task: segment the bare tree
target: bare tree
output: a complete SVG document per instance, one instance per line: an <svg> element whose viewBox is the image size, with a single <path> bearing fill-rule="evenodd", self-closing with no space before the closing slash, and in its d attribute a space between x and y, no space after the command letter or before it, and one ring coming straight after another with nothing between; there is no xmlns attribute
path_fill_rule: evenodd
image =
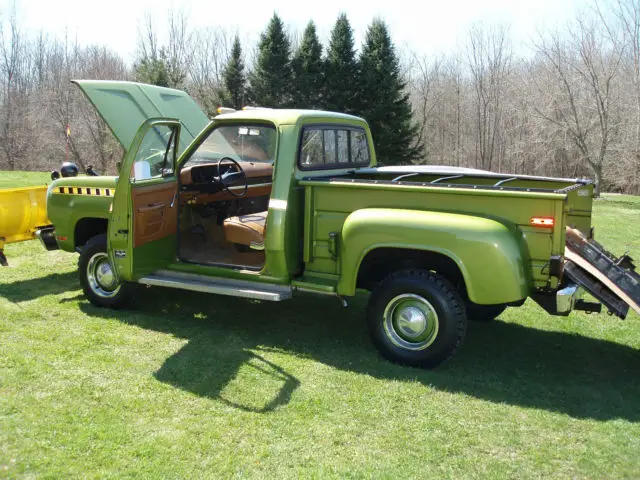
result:
<svg viewBox="0 0 640 480"><path fill-rule="evenodd" d="M27 149L32 139L32 127L29 121L31 83L30 79L31 67L31 58L28 41L17 22L16 14L14 9L7 26L3 21L0 26L0 115L2 119L0 126L0 147L4 154L6 167L10 170L14 170L23 163L28 154Z"/></svg>
<svg viewBox="0 0 640 480"><path fill-rule="evenodd" d="M189 18L184 10L169 10L166 20L166 24L162 31L168 32L163 44L163 39L159 37L150 12L145 14L143 27L138 32L138 50L135 68L136 68L137 76L141 81L174 88L185 88L188 74L188 67L191 61L193 46L193 36L189 28Z"/></svg>
<svg viewBox="0 0 640 480"><path fill-rule="evenodd" d="M621 55L620 81L621 89L620 96L622 100L618 106L622 120L619 133L620 144L614 147L619 160L613 166L612 183L622 186L632 193L640 194L640 0L612 0L607 3L595 1L595 9L609 39Z"/></svg>
<svg viewBox="0 0 640 480"><path fill-rule="evenodd" d="M205 28L194 33L193 49L188 67L189 77L189 91L199 102L207 113L212 116L216 114L216 109L221 105L220 90L222 83L222 74L228 59L234 36L233 32L220 28Z"/></svg>
<svg viewBox="0 0 640 480"><path fill-rule="evenodd" d="M535 107L535 112L564 132L580 153L582 161L588 165L594 174L596 182L596 195L600 194L603 178L603 172L610 142L616 128L616 120L612 116L615 99L613 82L618 72L621 56L620 51L612 47L611 43L593 23L584 19L579 19L571 30L568 39L564 40L557 32L549 35L538 43L537 49L548 75L549 83L539 83L538 88L546 92L547 104Z"/></svg>
<svg viewBox="0 0 640 480"><path fill-rule="evenodd" d="M479 24L471 28L467 50L468 63L475 93L476 126L476 155L477 161L476 166L490 170L493 166L494 158L501 147L500 143L502 132L502 107L503 93L511 62L512 53L507 34L508 30L503 26L487 28ZM502 156L498 155L499 161Z"/></svg>

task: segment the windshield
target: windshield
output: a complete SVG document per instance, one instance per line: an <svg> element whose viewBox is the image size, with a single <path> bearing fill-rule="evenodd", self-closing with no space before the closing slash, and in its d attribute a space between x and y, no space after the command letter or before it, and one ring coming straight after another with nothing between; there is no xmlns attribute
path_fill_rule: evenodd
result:
<svg viewBox="0 0 640 480"><path fill-rule="evenodd" d="M275 158L276 142L276 131L274 127L262 125L246 125L237 124L220 126L212 130L209 135L193 154L185 166L201 163L210 163L219 161L221 158L228 157L238 162L267 163L273 164Z"/></svg>

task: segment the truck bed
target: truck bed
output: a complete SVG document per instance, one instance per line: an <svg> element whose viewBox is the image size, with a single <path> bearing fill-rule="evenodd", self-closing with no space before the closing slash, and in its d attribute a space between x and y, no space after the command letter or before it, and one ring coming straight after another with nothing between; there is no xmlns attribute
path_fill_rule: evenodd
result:
<svg viewBox="0 0 640 480"><path fill-rule="evenodd" d="M360 169L344 176L304 178L300 183L306 188L304 256L308 271L332 275L339 271L330 250L329 233L340 232L345 220L350 213L359 209L381 207L456 213L495 219L517 230L528 254L532 287L536 289L551 289L557 287L557 279L550 275L549 260L552 256L562 257L565 247L565 227L570 226L590 236L593 182L582 179L567 179L499 174L477 170L448 167L433 167L403 166ZM555 228L543 228L532 226L532 217L555 218ZM353 189L357 189L358 194L353 194Z"/></svg>

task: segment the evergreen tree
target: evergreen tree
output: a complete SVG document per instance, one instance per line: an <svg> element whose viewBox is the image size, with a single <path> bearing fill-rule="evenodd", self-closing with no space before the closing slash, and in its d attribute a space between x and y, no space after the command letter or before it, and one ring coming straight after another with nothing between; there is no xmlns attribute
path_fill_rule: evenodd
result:
<svg viewBox="0 0 640 480"><path fill-rule="evenodd" d="M236 35L231 51L231 55L223 72L223 77L224 89L221 93L221 97L225 106L229 106L238 109L242 109L245 99L245 86L246 82L244 70L244 63L242 57L242 51L239 37Z"/></svg>
<svg viewBox="0 0 640 480"><path fill-rule="evenodd" d="M322 102L324 82L324 68L322 60L322 47L317 36L315 24L311 20L304 31L303 38L301 43L292 61L294 93L293 105L300 108L308 108L312 109L319 108Z"/></svg>
<svg viewBox="0 0 640 480"><path fill-rule="evenodd" d="M268 107L284 107L289 106L291 102L292 76L290 54L290 42L286 34L283 22L275 12L264 33L260 35L258 58L253 71L250 75L249 97L252 102L258 105Z"/></svg>
<svg viewBox="0 0 640 480"><path fill-rule="evenodd" d="M326 67L325 96L324 107L329 110L359 114L358 73L358 67L354 47L353 32L345 13L340 13L332 31L326 61Z"/></svg>
<svg viewBox="0 0 640 480"><path fill-rule="evenodd" d="M369 123L374 141L378 162L385 164L408 164L421 157L422 147L416 142L418 130L418 126L412 122L412 113L408 95L405 91L406 84L401 77L398 59L386 25L381 19L375 19L368 28L360 59L361 74L360 79L361 97L363 101L361 114Z"/></svg>
<svg viewBox="0 0 640 480"><path fill-rule="evenodd" d="M164 87L170 87L170 82L169 73L165 59L162 50L160 56L155 55L151 56L144 56L137 61L134 67L135 71L135 77L136 81L143 83L151 84Z"/></svg>

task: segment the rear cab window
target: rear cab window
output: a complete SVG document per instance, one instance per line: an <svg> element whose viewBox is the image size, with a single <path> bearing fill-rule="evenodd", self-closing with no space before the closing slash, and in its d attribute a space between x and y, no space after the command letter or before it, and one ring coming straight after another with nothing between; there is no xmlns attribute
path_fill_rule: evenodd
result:
<svg viewBox="0 0 640 480"><path fill-rule="evenodd" d="M370 155L366 132L363 128L354 126L336 125L311 125L303 127L301 135L298 162L299 168L304 171L347 168L368 166L370 162Z"/></svg>

